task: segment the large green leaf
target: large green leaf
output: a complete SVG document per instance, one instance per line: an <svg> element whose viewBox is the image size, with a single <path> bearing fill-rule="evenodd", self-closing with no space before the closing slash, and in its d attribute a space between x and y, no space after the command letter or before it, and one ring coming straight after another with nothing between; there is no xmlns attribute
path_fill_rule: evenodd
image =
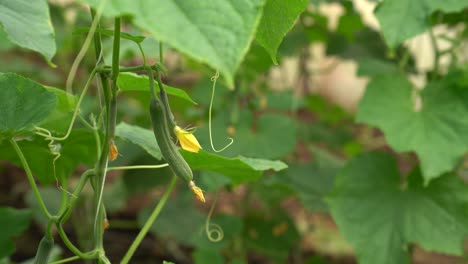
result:
<svg viewBox="0 0 468 264"><path fill-rule="evenodd" d="M65 134L69 127L76 105L77 97L62 90L56 88L50 87L46 87L47 90L54 92L57 98L57 103L54 109L46 119L41 123L41 127L50 130L54 134L60 133L61 134Z"/></svg>
<svg viewBox="0 0 468 264"><path fill-rule="evenodd" d="M142 148L152 156L160 161L163 158L161 152L154 136L153 131L137 126L131 125L121 122L116 128L116 136L122 138L135 144Z"/></svg>
<svg viewBox="0 0 468 264"><path fill-rule="evenodd" d="M54 108L57 101L56 95L39 84L23 77L12 73L0 73L0 137L11 137L20 134L33 131L35 126L45 119Z"/></svg>
<svg viewBox="0 0 468 264"><path fill-rule="evenodd" d="M263 15L259 25L256 37L257 41L267 50L275 64L277 64L276 56L278 48L286 34L290 31L299 16L306 8L309 2L308 0L291 0L287 1L281 0L267 0L264 9Z"/></svg>
<svg viewBox="0 0 468 264"><path fill-rule="evenodd" d="M410 38L429 29L430 28L429 17L432 13L438 10L446 12L453 12L460 11L468 6L467 1L455 0L448 0L444 1L436 0L413 0L409 1L405 0L384 0L376 9L375 14L380 23L381 28L387 44L393 48Z"/></svg>
<svg viewBox="0 0 468 264"><path fill-rule="evenodd" d="M380 153L367 153L350 161L336 178L334 190L328 201L332 215L344 237L352 244L356 252L360 264L392 264L397 263L401 264L410 263L410 257L408 249L409 244L415 243L428 250L457 255L463 254L463 242L468 232L468 213L466 209L468 205L468 188L453 174L445 176L433 181L428 187L423 187L423 179L418 170L409 175L407 184L402 184L402 177L399 172L395 159L388 154Z"/></svg>
<svg viewBox="0 0 468 264"><path fill-rule="evenodd" d="M10 240L15 236L19 235L26 230L30 223L31 215L30 211L26 210L18 210L13 208L1 207L0 208L0 259L10 255L15 251L15 247L13 242Z"/></svg>
<svg viewBox="0 0 468 264"><path fill-rule="evenodd" d="M55 54L56 48L54 29L51 22L47 2L46 0L25 1L23 0L16 1L6 0L0 0L0 21L10 40L14 43L22 47L33 50L42 54L50 64L52 58Z"/></svg>
<svg viewBox="0 0 468 264"><path fill-rule="evenodd" d="M149 83L148 76L144 75L138 75L134 73L123 73L119 74L117 83L121 91L142 91L149 92ZM179 97L192 103L196 104L184 90L176 88L166 85L164 85L165 91L166 89L167 94ZM159 87L155 81L154 86L157 92L159 91Z"/></svg>
<svg viewBox="0 0 468 264"><path fill-rule="evenodd" d="M440 81L429 83L421 93L421 103L420 110L415 95L415 90L405 77L397 74L378 76L369 83L358 110L357 121L376 126L382 129L390 145L398 152L415 151L418 155L426 182L454 168L467 149L468 119L461 117L468 116L468 110L465 99L468 95L468 86L462 87L455 79L450 76Z"/></svg>
<svg viewBox="0 0 468 264"><path fill-rule="evenodd" d="M95 138L92 132L79 129L73 131L67 139L59 143L55 142L54 144L59 150L60 156L55 163L55 169L58 180L63 180L69 177L76 167L81 164L92 165L96 160L97 153L96 152ZM31 140L22 140L17 142L23 153L34 175L42 183L50 183L55 181L54 174L53 161L56 156L52 155L48 145L50 143L41 137L36 136ZM6 143L0 145L0 160L8 160L20 167L21 165L20 160L11 145Z"/></svg>
<svg viewBox="0 0 468 264"><path fill-rule="evenodd" d="M287 165L280 161L273 161L241 157L232 158L228 158L206 152L201 150L197 153L179 150L192 169L197 170L206 170L216 172L224 175L230 178L233 184L237 184L257 180L261 175L263 171L272 169L278 171L287 168ZM150 155L157 159L162 159L162 155L157 145L156 139L154 137L153 131L136 126L120 123L116 129L116 135L125 139L143 148Z"/></svg>
<svg viewBox="0 0 468 264"><path fill-rule="evenodd" d="M228 158L206 152L202 150L196 153L180 150L181 153L192 169L197 170L206 170L216 172L229 177L234 185L257 180L262 175L262 171L273 169L273 170L278 171L287 168L287 165L280 161L274 161L241 157L233 158Z"/></svg>
<svg viewBox="0 0 468 264"><path fill-rule="evenodd" d="M115 16L128 15L133 16L133 21L136 25L149 32L157 39L166 43L198 61L205 62L222 73L230 86L233 86L233 76L248 49L260 20L265 0L226 0L222 1L212 0L139 0L135 1L119 0L108 1L104 11L104 16ZM83 0L95 7L99 6L98 0Z"/></svg>

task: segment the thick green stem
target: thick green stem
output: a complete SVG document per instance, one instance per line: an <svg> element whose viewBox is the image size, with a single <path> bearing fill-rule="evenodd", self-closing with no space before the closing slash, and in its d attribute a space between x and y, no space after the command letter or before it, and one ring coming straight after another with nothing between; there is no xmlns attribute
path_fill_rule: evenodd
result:
<svg viewBox="0 0 468 264"><path fill-rule="evenodd" d="M121 66L119 67L119 71L120 73L125 72L136 72L141 71L148 70L148 68L164 73L167 71L165 67L158 63L156 63L152 65L145 65L147 64L136 66L131 66L127 67ZM112 71L112 66L106 65L98 68L97 71L100 73L111 73Z"/></svg>
<svg viewBox="0 0 468 264"><path fill-rule="evenodd" d="M15 150L25 171L30 185L41 210L45 216L49 219L53 218L52 217L52 216L49 212L42 198L35 181L28 163L24 155L16 141L12 138L10 142Z"/></svg>
<svg viewBox="0 0 468 264"><path fill-rule="evenodd" d="M106 100L106 109L107 116L106 125L103 144L98 162L95 169L96 170L95 185L96 186L95 193L95 202L96 214L94 226L94 241L97 249L103 249L103 229L102 222L104 221L105 213L103 209L102 200L108 163L110 142L113 140L115 132L117 109L117 81L119 69L120 38L120 18L116 18L115 21L113 50L112 67L112 86L109 101ZM108 86L109 80L107 75L103 74L102 79Z"/></svg>
<svg viewBox="0 0 468 264"><path fill-rule="evenodd" d="M58 216L58 220L61 224L62 223L66 221L70 215L74 206L75 205L77 200L88 180L90 176L94 175L94 169L90 169L86 171L81 175L81 176L77 186L74 191L71 199L66 207L60 210L60 212Z"/></svg>
<svg viewBox="0 0 468 264"><path fill-rule="evenodd" d="M96 258L96 252L98 251L93 251L88 253L84 253L82 252L75 246L73 244L69 239L63 228L61 223L56 223L57 230L59 235L64 243L70 251L79 257L83 259L92 259Z"/></svg>
<svg viewBox="0 0 468 264"><path fill-rule="evenodd" d="M150 216L147 220L125 255L122 260L120 264L127 264L140 244L159 215L175 185L177 181L177 176L174 175L169 185L161 199L156 206Z"/></svg>
<svg viewBox="0 0 468 264"><path fill-rule="evenodd" d="M117 79L119 74L119 66L120 46L120 38L121 18L117 17L114 22L114 35L113 46L112 67L112 74L111 78L114 83Z"/></svg>

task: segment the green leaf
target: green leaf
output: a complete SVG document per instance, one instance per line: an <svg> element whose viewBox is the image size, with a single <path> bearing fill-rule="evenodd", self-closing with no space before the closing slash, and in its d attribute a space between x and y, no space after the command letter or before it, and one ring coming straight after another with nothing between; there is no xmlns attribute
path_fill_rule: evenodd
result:
<svg viewBox="0 0 468 264"><path fill-rule="evenodd" d="M460 117L468 116L468 108L465 104L465 99L468 95L468 86L459 87L455 79L449 76L442 80L428 84L421 93L421 107L419 111L414 94L415 90L404 76L395 74L377 77L368 84L365 94L359 106L357 117L357 122L364 122L382 129L389 144L398 152L415 151L420 159L423 173L426 182L454 168L467 149L468 120Z"/></svg>
<svg viewBox="0 0 468 264"><path fill-rule="evenodd" d="M408 246L415 243L427 250L457 255L463 255L463 242L468 232L468 226L466 225L468 200L468 187L453 174L445 176L433 181L428 187L423 187L423 179L418 170L408 175L408 182L407 186L401 184L401 179L395 159L387 153L367 153L351 160L337 176L333 192L328 201L333 218L346 239L352 244L356 252L360 264L378 264L410 263L410 258Z"/></svg>
<svg viewBox="0 0 468 264"><path fill-rule="evenodd" d="M130 125L123 122L116 126L116 136L124 139L133 143L141 147L152 156L160 161L163 158L160 150L152 130L145 129L138 126Z"/></svg>
<svg viewBox="0 0 468 264"><path fill-rule="evenodd" d="M44 202L49 211L53 214L55 214L59 212L61 204L61 198L62 192L55 184L53 185L43 187L39 187L39 191ZM37 201L33 191L29 190L26 194L25 201L27 205L31 210L32 215L35 220L42 225L46 226L49 220L43 213Z"/></svg>
<svg viewBox="0 0 468 264"><path fill-rule="evenodd" d="M174 262L164 261L163 260L163 264L176 264Z"/></svg>
<svg viewBox="0 0 468 264"><path fill-rule="evenodd" d="M129 2L125 0L108 1L103 14L108 17L127 15L133 16L134 24L151 33L153 37L172 46L183 53L220 71L226 79L229 86L233 86L233 76L248 49L260 20L265 0L230 0L220 1L206 0L202 1L194 0L177 1L173 0L142 0ZM100 3L96 0L82 0L96 8Z"/></svg>
<svg viewBox="0 0 468 264"><path fill-rule="evenodd" d="M393 48L410 38L429 29L430 27L429 18L432 13L438 10L445 12L453 12L460 11L468 6L467 5L466 1L454 0L438 1L440 0L414 0L410 1L404 0L385 0L379 4L375 11L375 14L380 23L381 28L386 42L389 47Z"/></svg>
<svg viewBox="0 0 468 264"><path fill-rule="evenodd" d="M363 58L358 61L359 65L359 67L357 73L358 76L367 76L388 75L393 73L396 74L398 73L398 68L396 64L391 62L377 59L373 58Z"/></svg>
<svg viewBox="0 0 468 264"><path fill-rule="evenodd" d="M76 105L77 101L77 97L62 90L56 88L50 87L45 87L48 91L54 92L57 98L57 103L54 109L46 119L41 123L41 127L50 130L54 134L60 133L64 135L67 131L69 127Z"/></svg>
<svg viewBox="0 0 468 264"><path fill-rule="evenodd" d="M46 89L41 85L28 79L12 73L0 73L0 98L3 98L0 102L0 137L12 137L16 135L34 131L34 126L37 125L47 117L54 108L57 102L56 95Z"/></svg>
<svg viewBox="0 0 468 264"><path fill-rule="evenodd" d="M25 231L28 227L30 223L31 214L29 210L19 210L12 208L4 207L0 207L0 226L2 227L0 230L0 259L8 256L15 252L15 247L13 241L12 243L12 238L19 235Z"/></svg>
<svg viewBox="0 0 468 264"><path fill-rule="evenodd" d="M324 199L326 195L328 195L332 188L335 174L338 168L320 167L314 164L315 165L296 165L287 170L276 178L275 182L286 186L292 189L297 195L304 206L311 211L326 211L327 209Z"/></svg>
<svg viewBox="0 0 468 264"><path fill-rule="evenodd" d="M276 160L275 161L269 160L252 158L248 158L240 156L239 159L254 169L258 171L263 171L272 169L272 170L276 171L280 171L285 169L289 167L284 163L280 161Z"/></svg>
<svg viewBox="0 0 468 264"><path fill-rule="evenodd" d="M276 56L278 48L286 34L291 30L299 16L305 9L310 1L306 0L291 0L287 1L281 0L267 0L264 9L263 15L258 28L256 38L259 43L268 51L273 62L277 64Z"/></svg>
<svg viewBox="0 0 468 264"><path fill-rule="evenodd" d="M53 144L59 148L60 156L55 163L55 169L57 177L60 181L68 178L77 166L81 164L92 165L96 160L96 152L95 139L92 132L80 129L73 130L66 140ZM36 136L31 140L22 140L17 142L23 153L34 175L42 183L48 183L55 182L53 166L53 161L55 157L50 151L48 144L49 142L40 137ZM21 167L20 161L16 153L10 144L0 144L0 159L8 160Z"/></svg>
<svg viewBox="0 0 468 264"><path fill-rule="evenodd" d="M144 41L146 37L142 36L137 36L129 34L124 32L120 32L120 38L130 40L136 43L140 43ZM114 30L104 29L100 28L96 28L98 29L95 29L95 32L106 36L113 37L114 35ZM75 35L76 34L85 33L89 33L90 29L89 27L79 27L74 30Z"/></svg>
<svg viewBox="0 0 468 264"><path fill-rule="evenodd" d="M192 169L197 170L206 170L216 172L224 175L230 178L233 184L238 184L256 180L261 176L262 171L272 169L278 171L287 168L287 165L280 161L272 161L260 159L254 159L242 157L234 158L228 158L206 152L202 150L196 153L180 150L181 153ZM129 141L141 147L152 156L157 159L161 159L163 158L156 141L154 137L153 131L136 126L129 125L121 122L116 129L116 135Z"/></svg>
<svg viewBox="0 0 468 264"><path fill-rule="evenodd" d="M194 261L195 264L204 264L208 263L213 264L221 264L225 263L223 256L218 252L214 250L210 249L196 249L192 254Z"/></svg>
<svg viewBox="0 0 468 264"><path fill-rule="evenodd" d="M228 158L206 152L202 150L196 153L180 150L181 154L193 170L206 170L219 173L229 177L234 185L257 180L262 175L262 171L271 169L278 171L287 168L287 165L280 161L273 161L258 159L251 159L243 157L233 158Z"/></svg>
<svg viewBox="0 0 468 264"><path fill-rule="evenodd" d="M144 75L138 75L134 73L121 73L118 77L117 85L118 85L120 89L119 91L142 91L149 92L149 83L148 76ZM165 91L166 89L167 94L171 95L176 96L194 104L196 104L184 90L166 85L164 85ZM159 87L155 81L154 86L156 91L159 91Z"/></svg>
<svg viewBox="0 0 468 264"><path fill-rule="evenodd" d="M56 51L56 47L54 29L51 23L47 1L43 0L31 1L18 1L0 0L0 21L3 26L4 31L8 34L9 40L22 47L41 53L51 65L51 60Z"/></svg>

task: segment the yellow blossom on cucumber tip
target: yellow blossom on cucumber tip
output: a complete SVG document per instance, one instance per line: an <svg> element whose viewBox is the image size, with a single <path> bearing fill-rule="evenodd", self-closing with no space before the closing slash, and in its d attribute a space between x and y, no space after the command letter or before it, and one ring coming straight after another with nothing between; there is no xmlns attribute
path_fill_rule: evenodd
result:
<svg viewBox="0 0 468 264"><path fill-rule="evenodd" d="M174 126L174 133L175 133L182 148L183 149L192 152L198 153L199 150L203 148L201 146L199 143L196 138L193 134L194 133L183 129L178 126Z"/></svg>
<svg viewBox="0 0 468 264"><path fill-rule="evenodd" d="M195 196L198 200L204 203L205 201L204 194L203 196L203 191L198 187L197 187L193 181L190 181L189 184L190 189L191 189Z"/></svg>

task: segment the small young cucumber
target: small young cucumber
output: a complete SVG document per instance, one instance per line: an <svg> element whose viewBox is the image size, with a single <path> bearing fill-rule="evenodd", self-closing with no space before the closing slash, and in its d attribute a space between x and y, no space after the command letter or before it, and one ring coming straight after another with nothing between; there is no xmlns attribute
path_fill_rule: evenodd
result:
<svg viewBox="0 0 468 264"><path fill-rule="evenodd" d="M49 236L44 236L41 240L35 257L34 264L47 264L49 259L50 253L53 247L54 241L53 239L48 237Z"/></svg>
<svg viewBox="0 0 468 264"><path fill-rule="evenodd" d="M159 99L152 98L150 105L150 112L153 128L154 134L163 157L169 165L169 166L176 175L181 178L187 182L191 182L193 178L193 174L191 169L179 152L177 147L172 140L170 131L174 128L169 128L169 124L167 118L166 110Z"/></svg>

